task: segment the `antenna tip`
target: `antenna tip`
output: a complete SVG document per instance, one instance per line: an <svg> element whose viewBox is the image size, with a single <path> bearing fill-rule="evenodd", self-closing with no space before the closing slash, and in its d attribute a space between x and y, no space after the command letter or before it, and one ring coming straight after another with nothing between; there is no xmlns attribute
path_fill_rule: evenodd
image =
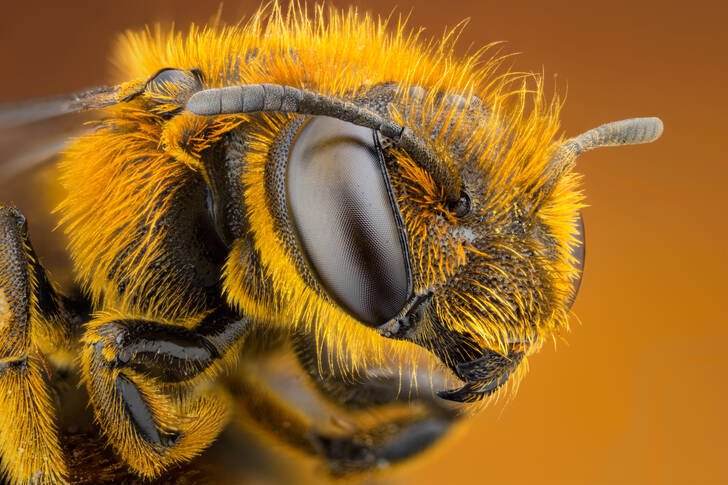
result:
<svg viewBox="0 0 728 485"><path fill-rule="evenodd" d="M657 140L662 134L664 129L664 125L661 119L657 117L647 117L645 118L637 118L633 120L642 126L641 127L644 131L645 135L643 139L643 143L648 143Z"/></svg>

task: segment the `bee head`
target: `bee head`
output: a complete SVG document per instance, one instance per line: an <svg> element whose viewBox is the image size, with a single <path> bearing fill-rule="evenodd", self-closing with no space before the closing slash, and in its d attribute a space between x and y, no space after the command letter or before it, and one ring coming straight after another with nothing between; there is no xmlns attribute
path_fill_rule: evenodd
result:
<svg viewBox="0 0 728 485"><path fill-rule="evenodd" d="M395 118L412 128L413 136L427 146L426 150L409 150L396 143L389 143L384 156L406 235L413 285L409 300L399 315L378 328L384 336L411 341L431 351L465 384L459 390L442 392L440 396L457 401L475 401L499 388L518 368L526 355L567 324L567 314L580 283L584 248L579 177L571 171L573 162L554 158L561 143L556 138L558 106L537 95L535 105L529 114L508 105L486 105L479 97L411 86L393 97L399 101L389 108ZM424 156L432 161L426 164L416 158Z"/></svg>

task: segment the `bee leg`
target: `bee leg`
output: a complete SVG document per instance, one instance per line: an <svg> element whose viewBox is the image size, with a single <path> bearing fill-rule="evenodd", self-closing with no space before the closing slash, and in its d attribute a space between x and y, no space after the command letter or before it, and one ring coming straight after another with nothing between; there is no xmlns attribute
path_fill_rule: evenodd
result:
<svg viewBox="0 0 728 485"><path fill-rule="evenodd" d="M434 418L415 417L389 420L377 426L345 435L333 434L324 434L317 436L317 443L321 454L325 457L331 475L342 477L379 469L385 469L409 461L429 448L447 433L451 425L450 421Z"/></svg>
<svg viewBox="0 0 728 485"><path fill-rule="evenodd" d="M326 364L330 361L325 345L322 351L320 373L314 335L299 334L292 337L293 349L305 370L311 377L323 397L348 414L383 406L394 406L400 408L395 417L362 429L354 423L332 416L331 422L341 429L323 431L303 412L295 408L279 396L266 384L250 374L243 374L227 383L236 405L237 413L241 419L262 429L278 440L310 456L323 460L331 473L338 476L349 475L402 462L423 451L443 436L457 419L458 414L452 404L434 397L434 390L438 384L436 377L431 380L429 373L420 377L418 387L414 379L377 370L345 376L339 372L335 366Z"/></svg>
<svg viewBox="0 0 728 485"><path fill-rule="evenodd" d="M299 362L323 396L337 405L349 410L359 410L398 402L408 404L415 402L424 406L434 415L449 419L456 419L458 414L454 406L436 397L434 390L444 385L443 375L421 372L413 375L407 372L395 374L385 369L357 369L350 363L346 366L349 370L345 373L341 371L338 358L333 355L325 340L317 346L315 337L308 333L298 333L292 339L293 348Z"/></svg>
<svg viewBox="0 0 728 485"><path fill-rule="evenodd" d="M0 443L1 471L13 485L36 483L67 483L68 472L59 441L56 423L56 412L50 387L51 371L40 348L43 343L49 345L66 343L72 330L69 324L73 319L52 287L30 244L24 216L14 207L0 206L0 397Z"/></svg>
<svg viewBox="0 0 728 485"><path fill-rule="evenodd" d="M271 389L269 385L248 372L243 371L236 374L235 378L227 380L226 385L234 401L236 418L244 422L245 426L251 425L265 432L277 441L309 456L318 457L319 451L313 422L308 416L282 399Z"/></svg>
<svg viewBox="0 0 728 485"><path fill-rule="evenodd" d="M225 359L232 358L248 327L248 322L235 317L221 309L208 315L193 329L146 320L108 314L98 317L88 324L83 340L82 370L96 418L110 443L134 471L147 478L156 477L171 465L187 461L209 446L228 421L228 397L218 392L197 393L189 381L199 375L211 376L220 369Z"/></svg>
<svg viewBox="0 0 728 485"><path fill-rule="evenodd" d="M235 401L238 418L264 431L270 436L304 454L323 461L332 475L339 476L351 475L389 466L406 460L427 448L445 434L450 425L449 419L416 416L393 419L365 430L345 428L343 432L332 432L322 433L312 419L276 395L268 386L251 375L240 375L227 385Z"/></svg>
<svg viewBox="0 0 728 485"><path fill-rule="evenodd" d="M323 454L333 475L346 475L371 469L387 467L409 459L425 450L443 437L460 416L455 406L437 397L434 390L442 387L441 376L428 372L412 375L408 373L396 374L384 369L349 370L345 376L325 341L317 347L315 337L310 334L298 334L293 339L294 350L301 364L323 396L330 401L348 411L365 410L398 403L405 405L410 412L405 416L387 420L367 429L356 429L347 435L335 435L317 434L316 439L319 452Z"/></svg>

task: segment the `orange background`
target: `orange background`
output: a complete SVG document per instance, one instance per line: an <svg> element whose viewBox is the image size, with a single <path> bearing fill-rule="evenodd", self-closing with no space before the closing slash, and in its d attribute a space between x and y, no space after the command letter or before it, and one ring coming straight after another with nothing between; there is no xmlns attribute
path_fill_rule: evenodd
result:
<svg viewBox="0 0 728 485"><path fill-rule="evenodd" d="M727 8L678 8L655 4L596 2L563 3L547 7L536 1L520 8L502 8L502 2L461 1L399 1L397 10L407 12L414 7L410 23L436 35L466 17L472 19L459 44L459 48L507 39L506 51L522 53L513 60L516 70L544 71L551 88L568 94L562 120L565 133L572 136L607 121L636 116L660 115L665 124L665 135L654 145L599 150L582 156L577 166L585 174L587 253L586 273L574 310L582 324L574 318L568 343L546 348L531 360L531 371L513 402L492 407L469 422L460 436L396 478L400 483L728 483L727 326L728 164L725 138L728 128ZM108 81L109 68L105 61L116 32L160 21L185 26L192 21L203 23L216 11L218 1L132 1L118 2L5 2L0 19L0 100L15 99L69 92ZM222 18L233 22L252 12L258 3L227 1ZM392 2L352 2L375 13L389 13Z"/></svg>

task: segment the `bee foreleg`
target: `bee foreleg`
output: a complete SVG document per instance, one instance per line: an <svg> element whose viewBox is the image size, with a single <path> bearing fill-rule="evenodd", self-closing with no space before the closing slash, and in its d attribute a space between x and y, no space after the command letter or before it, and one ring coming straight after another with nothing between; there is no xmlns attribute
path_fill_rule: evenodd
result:
<svg viewBox="0 0 728 485"><path fill-rule="evenodd" d="M1 471L12 484L47 483L52 484L67 483L67 470L58 437L54 404L49 384L51 372L39 347L44 340L64 340L68 337L67 316L33 251L27 236L27 227L23 216L16 208L0 206L0 397L0 456L2 460Z"/></svg>
<svg viewBox="0 0 728 485"><path fill-rule="evenodd" d="M315 337L311 334L300 333L293 337L293 346L300 363L323 396L328 400L348 411L364 410L396 404L404 405L408 412L403 416L383 420L372 427L357 429L346 435L317 434L317 447L324 456L333 475L344 475L392 465L405 461L422 452L444 436L460 415L454 406L437 397L434 390L443 386L437 376L424 371L419 373L397 373L381 368L371 368L352 371L353 366L347 366L349 370L343 371L337 357L331 354L332 350L325 340L317 345Z"/></svg>
<svg viewBox="0 0 728 485"><path fill-rule="evenodd" d="M258 427L280 442L324 462L332 475L340 476L355 474L403 462L426 449L444 435L452 424L450 419L421 413L395 417L373 426L361 429L353 424L345 429L322 431L313 419L278 396L272 389L252 375L246 374L239 376L229 384L236 406L236 414L244 423ZM339 422L336 418L332 417L332 422Z"/></svg>
<svg viewBox="0 0 728 485"><path fill-rule="evenodd" d="M246 424L251 424L265 431L277 440L299 451L323 461L333 475L342 476L384 467L407 459L427 448L447 431L450 424L447 419L438 418L404 417L395 418L372 428L362 429L347 429L340 432L322 432L312 418L276 395L266 384L250 374L242 374L228 384L235 400L238 417L243 419Z"/></svg>
<svg viewBox="0 0 728 485"><path fill-rule="evenodd" d="M230 350L239 344L249 325L248 319L241 319L225 309L220 309L206 316L198 325L191 329L176 325L169 325L143 319L115 318L108 320L103 324L94 323L94 333L115 349L113 359L108 364L117 368L129 368L166 383L183 382L204 374L209 377L218 371L226 357L232 357Z"/></svg>
<svg viewBox="0 0 728 485"><path fill-rule="evenodd" d="M450 419L455 419L458 415L454 407L436 396L434 389L442 387L441 376L430 371L412 374L407 372L395 373L385 369L377 368L360 369L354 370L354 365L347 365L348 371L342 371L338 358L333 356L325 339L317 347L314 335L307 333L298 333L293 338L293 348L299 362L323 396L338 405L347 409L364 409L398 402L423 404L431 413Z"/></svg>
<svg viewBox="0 0 728 485"><path fill-rule="evenodd" d="M209 376L220 368L225 357L233 355L247 328L249 322L232 317L226 310L210 313L193 329L146 320L113 315L103 315L90 322L83 340L85 344L82 356L83 373L97 420L110 442L130 466L143 477L156 477L172 464L186 461L198 454L214 440L228 420L226 397L205 392L200 397L191 386L180 384L202 374Z"/></svg>
<svg viewBox="0 0 728 485"><path fill-rule="evenodd" d="M444 436L452 424L446 420L430 417L391 419L378 426L342 436L338 435L318 435L318 445L327 462L330 472L337 477L364 472L375 469L383 469L408 461L423 452Z"/></svg>
<svg viewBox="0 0 728 485"><path fill-rule="evenodd" d="M318 424L304 412L291 405L263 382L249 374L243 374L229 384L235 402L238 415L245 421L261 428L280 441L324 462L331 473L338 476L353 474L401 463L422 452L444 436L460 415L452 404L436 397L433 389L441 387L438 377L424 371L420 377L396 374L380 369L342 372L325 341L318 345L313 334L300 332L291 337L293 350L302 366L322 396L338 408L337 415L331 417L331 423L338 424L335 429ZM369 410L380 407L384 413L375 413L380 417L375 424L359 423L357 417L363 414L371 416ZM342 420L339 413L346 417Z"/></svg>

